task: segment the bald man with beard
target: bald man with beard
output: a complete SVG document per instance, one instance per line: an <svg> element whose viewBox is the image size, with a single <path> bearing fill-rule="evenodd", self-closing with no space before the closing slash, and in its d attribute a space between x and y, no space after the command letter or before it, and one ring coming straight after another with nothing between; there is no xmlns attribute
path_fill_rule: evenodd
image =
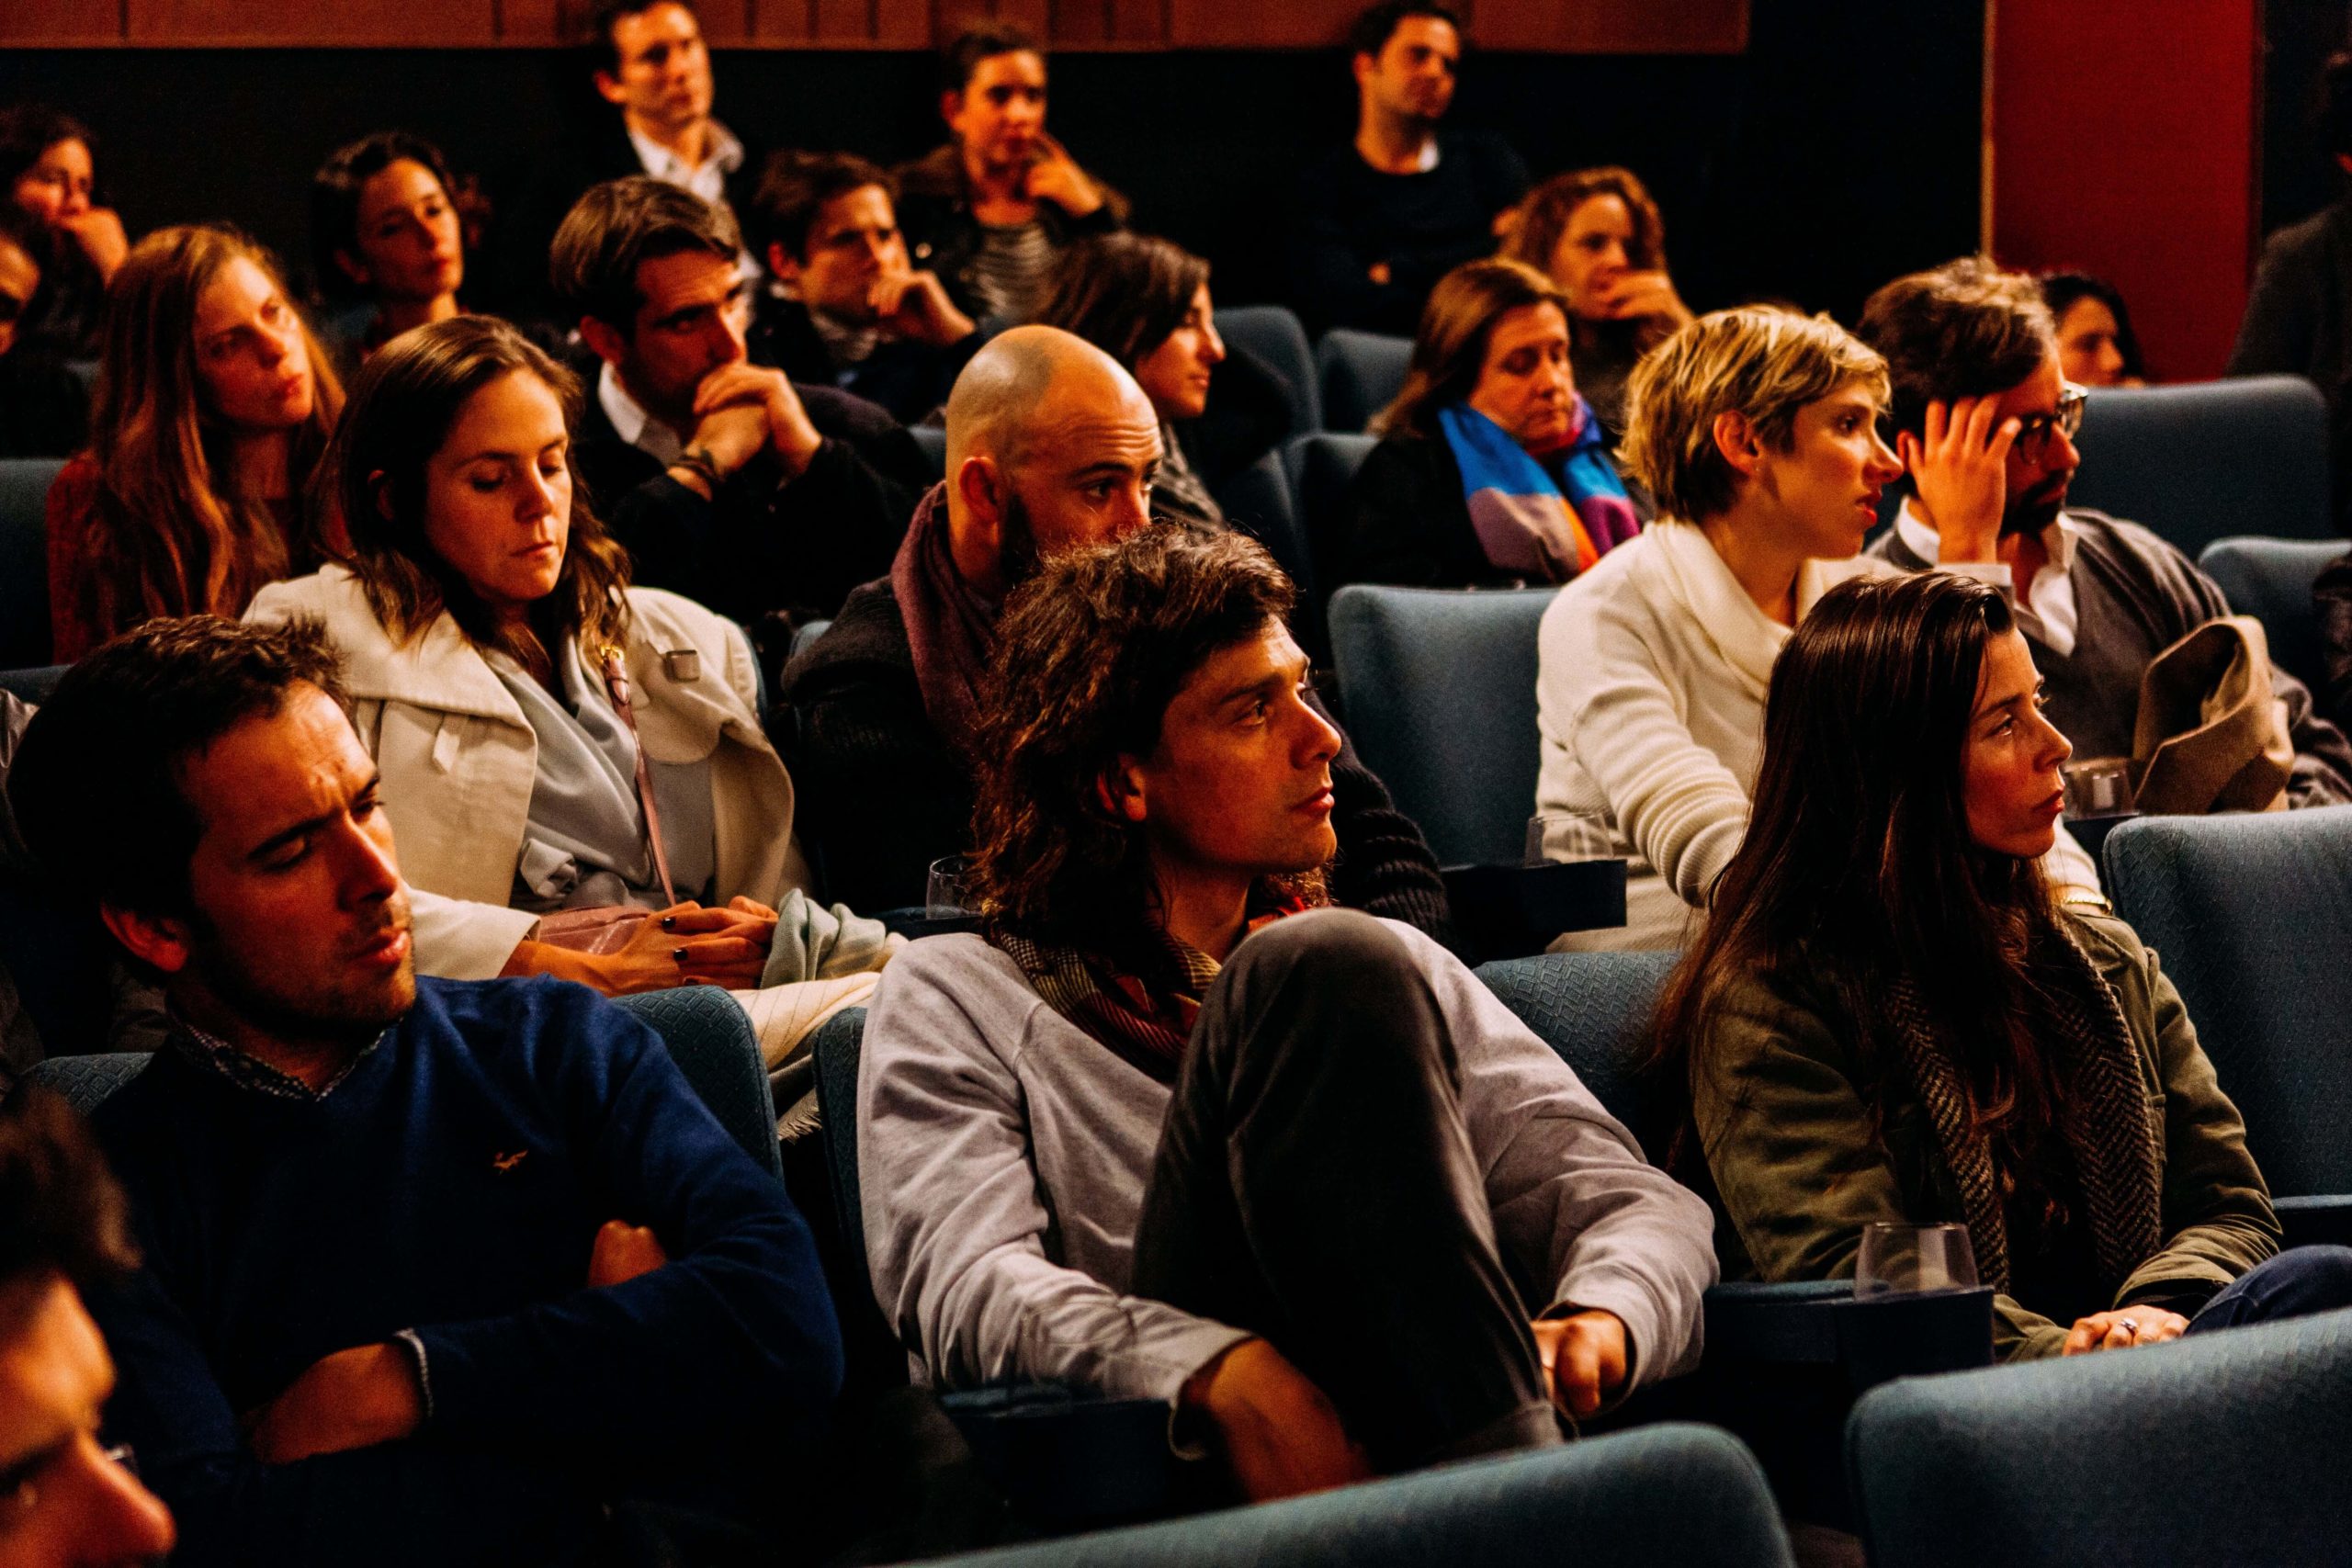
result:
<svg viewBox="0 0 2352 1568"><path fill-rule="evenodd" d="M1001 334L977 354L957 379L946 407L947 477L922 500L888 577L855 589L829 631L786 670L783 694L793 716L786 749L804 807L798 820L831 897L874 910L922 903L931 863L968 850L974 787L970 747L977 688L994 650L996 624L1007 594L1057 552L1110 542L1147 526L1180 526L1151 517L1148 494L1163 453L1157 413L1131 376L1101 349L1059 330L1031 325ZM1339 848L1331 888L1338 903L1402 920L1450 943L1452 935L1443 884L1425 840L1348 745L1331 765Z"/></svg>

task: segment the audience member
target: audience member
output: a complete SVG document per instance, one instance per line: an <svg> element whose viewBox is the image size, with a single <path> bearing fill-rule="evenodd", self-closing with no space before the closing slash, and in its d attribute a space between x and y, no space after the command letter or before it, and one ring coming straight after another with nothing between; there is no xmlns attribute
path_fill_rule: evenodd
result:
<svg viewBox="0 0 2352 1568"><path fill-rule="evenodd" d="M995 652L1003 602L1048 556L1145 528L1159 448L1158 414L1131 377L1100 351L1060 331L1035 326L995 338L966 368L947 406L947 479L925 497L887 579L858 589L829 631L788 668L783 688L798 732L794 764L808 804L806 818L831 896L869 909L910 904L922 897L932 862L971 848L974 723L980 677ZM1333 763L1335 830L1342 847L1332 890L1340 903L1404 920L1444 941L1451 935L1443 883L1421 834L1344 741Z"/></svg>
<svg viewBox="0 0 2352 1568"><path fill-rule="evenodd" d="M1799 626L1773 671L1749 834L1724 871L1705 930L1669 985L1657 1018L1660 1055L1690 1095L1693 1167L1703 1160L1726 1221L1716 1228L1726 1277L1780 1280L1851 1278L1867 1224L1964 1224L1980 1280L1993 1286L1996 1353L2006 1359L2132 1348L2232 1325L2352 1304L2352 1247L2278 1248L2280 1230L2237 1111L2222 1091L2177 993L2128 925L2098 906L2058 906L2037 863L2053 845L2070 745L2042 711L2033 656L2005 596L1980 581L1937 573L1838 587Z"/></svg>
<svg viewBox="0 0 2352 1568"><path fill-rule="evenodd" d="M2080 456L2073 442L2086 393L2063 380L2052 318L2031 277L2002 271L1985 258L1964 258L1890 282L1868 300L1858 332L1888 360L1894 427L1913 480L1893 530L1872 551L1908 571L1941 566L1981 577L2006 591L2043 678L2050 717L2086 757L2134 757L2144 677L2153 660L2194 630L2232 612L2220 588L2179 551L2143 526L2064 504ZM2352 802L2352 742L2317 713L2308 689L2275 665L2269 671L2276 705L2261 704L2239 763L2256 761L2261 750L2292 751L2287 803L2299 806Z"/></svg>
<svg viewBox="0 0 2352 1568"><path fill-rule="evenodd" d="M1559 175L1543 182L1522 202L1501 254L1545 273L1566 299L1571 333L1571 361L1577 386L1613 440L1623 437L1626 380L1640 356L1692 319L1666 268L1663 216L1643 183L1630 170L1611 166Z"/></svg>
<svg viewBox="0 0 2352 1568"><path fill-rule="evenodd" d="M82 1295L117 1282L138 1266L124 1198L86 1131L61 1100L35 1088L0 1099L0 1561L14 1568L130 1568L163 1558L175 1545L175 1529L164 1506L141 1483L129 1450L103 1446L99 1419L115 1388L116 1369Z"/></svg>
<svg viewBox="0 0 2352 1568"><path fill-rule="evenodd" d="M1541 273L1518 262L1482 259L1448 273L1430 296L1404 387L1373 423L1382 437L1350 483L1340 534L1328 546L1335 581L1453 587L1559 582L1574 577L1638 534L1641 518L1610 456L1606 432L1577 389L1572 369L1567 300Z"/></svg>
<svg viewBox="0 0 2352 1568"><path fill-rule="evenodd" d="M761 164L754 152L714 116L714 74L694 0L599 0L572 13L585 16L586 74L597 97L617 113L599 113L551 156L539 153L521 178L497 229L495 300L508 313L534 318L555 309L546 272L549 245L564 217L591 186L638 174L677 186L737 218L746 210ZM747 270L756 272L756 260L745 253Z"/></svg>
<svg viewBox="0 0 2352 1568"><path fill-rule="evenodd" d="M1311 331L1343 326L1403 335L1412 333L1434 284L1458 265L1493 251L1499 218L1526 192L1527 174L1516 153L1497 135L1438 130L1453 101L1463 43L1459 16L1442 0L1385 0L1363 13L1350 31L1349 49L1359 104L1354 141L1309 164L1296 186L1293 216L1293 294Z"/></svg>
<svg viewBox="0 0 2352 1568"><path fill-rule="evenodd" d="M356 307L348 338L334 344L346 372L389 338L410 328L457 315L465 273L462 226L447 166L438 150L422 139L401 131L378 132L337 150L313 176L311 197L311 265L324 298Z"/></svg>
<svg viewBox="0 0 2352 1568"><path fill-rule="evenodd" d="M0 112L0 184L17 207L45 223L56 238L54 296L45 333L59 353L69 358L90 358L99 354L107 288L127 256L130 245L119 214L97 202L93 138L81 122L44 106L27 103Z"/></svg>
<svg viewBox="0 0 2352 1568"><path fill-rule="evenodd" d="M63 663L149 616L241 613L261 584L311 569L339 544L339 525L308 505L308 483L343 404L338 379L294 305L273 258L242 235L221 227L188 226L158 230L132 249L111 287L104 349L91 417L92 446L61 470L47 497L46 543L54 654Z"/></svg>
<svg viewBox="0 0 2352 1568"><path fill-rule="evenodd" d="M1108 353L1134 376L1161 420L1162 460L1152 485L1153 513L1207 527L1222 527L1226 521L1213 489L1275 446L1289 432L1290 404L1280 377L1250 356L1231 354L1215 325L1207 262L1164 240L1125 233L1083 240L1065 254L1040 321L1082 337Z"/></svg>
<svg viewBox="0 0 2352 1568"><path fill-rule="evenodd" d="M2062 376L2068 381L2087 388L2146 385L2147 378L2141 349L2120 291L2106 281L2085 272L2055 270L2040 274L2037 280L2055 324Z"/></svg>
<svg viewBox="0 0 2352 1568"><path fill-rule="evenodd" d="M1412 927L1323 906L1339 734L1308 701L1307 660L1285 630L1292 586L1255 543L1163 528L1050 561L1012 602L978 720L977 880L986 931L917 943L886 980L868 1021L859 1096L861 1179L875 1292L930 1383L946 1388L1022 1378L1161 1401L1220 1453L1241 1494L1266 1498L1475 1454L1561 1441L1559 1412L1577 1418L1697 1361L1700 1295L1714 1278L1704 1205L1657 1170L1561 1060L1452 956Z"/></svg>
<svg viewBox="0 0 2352 1568"><path fill-rule="evenodd" d="M37 855L93 905L121 949L162 977L175 1024L171 1043L96 1112L97 1133L129 1190L147 1269L128 1289L93 1303L124 1371L107 1420L179 1518L182 1563L566 1562L640 1498L674 1524L703 1515L721 1540L766 1529L822 1431L842 1372L839 1333L808 1233L784 1190L720 1129L646 1025L582 988L546 982L462 984L413 977L409 904L374 766L350 724L332 651L314 627L265 630L202 617L150 623L84 660L34 720L10 788Z"/></svg>
<svg viewBox="0 0 2352 1568"><path fill-rule="evenodd" d="M2312 217L2274 232L2265 241L2225 375L2300 375L2318 387L2329 405L2335 508L2338 530L2352 533L2352 335L2346 324L2352 303L2352 50L2333 54L2324 64L2315 132L2338 198Z"/></svg>
<svg viewBox="0 0 2352 1568"><path fill-rule="evenodd" d="M941 112L952 139L925 157L899 169L899 211L916 262L942 277L963 313L1009 325L1033 321L1044 301L1056 259L1075 238L1122 228L1128 209L1125 197L1090 175L1046 129L1047 73L1044 51L1033 37L1014 23L991 22L965 30L943 53Z"/></svg>
<svg viewBox="0 0 2352 1568"><path fill-rule="evenodd" d="M1568 934L1559 947L1680 949L1746 833L1762 740L1768 677L1792 628L1838 581L1890 568L1857 554L1901 465L1876 434L1887 388L1882 358L1826 318L1754 307L1701 316L1641 362L1629 387L1627 462L1657 500L1658 520L1563 591L1544 616L1539 636L1540 815L1600 814L1629 863L1625 927ZM2097 869L2068 836L2060 834L2053 881L2096 890Z"/></svg>
<svg viewBox="0 0 2352 1568"><path fill-rule="evenodd" d="M769 161L752 207L770 277L755 324L752 355L797 381L832 385L878 404L905 423L922 423L942 408L957 373L983 340L980 329L955 302L935 272L913 270L896 215L897 183L889 174L863 158L848 153L779 152Z"/></svg>
<svg viewBox="0 0 2352 1568"><path fill-rule="evenodd" d="M88 440L89 395L85 379L63 363L53 341L42 330L54 301L54 244L47 228L17 208L0 206L0 458L64 457L81 449Z"/></svg>
<svg viewBox="0 0 2352 1568"><path fill-rule="evenodd" d="M417 913L417 960L424 973L457 979L546 973L616 994L708 982L741 991L774 1066L825 1013L863 997L890 951L877 924L810 904L793 830L793 784L759 725L756 674L741 630L676 595L629 587L626 555L575 496L567 436L579 403L577 381L507 323L468 316L412 332L379 354L360 378L329 465L353 535L349 562L263 592L250 613L259 622L317 618L343 656L361 731L381 773L382 810L405 839L412 885L437 897Z"/></svg>
<svg viewBox="0 0 2352 1568"><path fill-rule="evenodd" d="M923 468L910 436L877 408L829 388L796 388L782 371L747 361L748 296L737 265L738 236L727 212L669 183L637 175L594 187L563 220L550 259L557 292L601 367L578 434L576 467L634 561L633 580L683 594L746 624L775 609L819 618L835 613L851 588L887 570L914 502L910 479ZM888 479L867 460L869 452L892 471Z"/></svg>

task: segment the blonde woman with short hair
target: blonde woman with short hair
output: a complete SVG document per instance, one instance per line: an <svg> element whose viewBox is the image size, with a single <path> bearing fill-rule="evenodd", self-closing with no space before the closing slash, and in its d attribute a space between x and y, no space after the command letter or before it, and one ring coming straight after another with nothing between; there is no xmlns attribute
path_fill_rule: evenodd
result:
<svg viewBox="0 0 2352 1568"><path fill-rule="evenodd" d="M1541 623L1538 688L1541 761L1536 811L1601 813L1629 864L1626 926L1562 939L1577 947L1680 947L1744 836L1761 747L1765 695L1772 665L1797 623L1837 581L1883 568L1858 556L1887 486L1904 470L1877 432L1889 390L1883 358L1829 320L1764 308L1713 312L1680 329L1643 361L1630 383L1625 462L1657 499L1657 521L1564 589ZM2060 885L2097 886L2088 859L2062 833L2051 872Z"/></svg>

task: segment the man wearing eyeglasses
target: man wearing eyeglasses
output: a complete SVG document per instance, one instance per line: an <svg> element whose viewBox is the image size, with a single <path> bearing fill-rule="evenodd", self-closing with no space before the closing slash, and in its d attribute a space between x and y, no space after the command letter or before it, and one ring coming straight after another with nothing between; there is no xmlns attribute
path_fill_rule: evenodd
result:
<svg viewBox="0 0 2352 1568"><path fill-rule="evenodd" d="M2034 280L1976 256L1895 279L1868 300L1857 333L1888 359L1896 449L1909 471L1905 496L1893 529L1871 551L1907 570L1939 569L1978 576L2007 590L2046 684L2048 714L2083 758L2132 757L2143 674L2156 656L2201 625L2233 612L2221 589L2182 553L2142 525L2065 505L2086 393L2061 378L2054 324ZM2274 695L2284 705L2294 759L2286 796L2290 807L2352 802L2352 742L2317 713L2308 688L2273 665Z"/></svg>
<svg viewBox="0 0 2352 1568"><path fill-rule="evenodd" d="M172 1517L130 1469L129 1450L103 1447L97 1437L100 1416L116 1380L106 1344L83 1303L80 1289L122 1278L136 1265L124 1200L87 1134L63 1102L37 1089L23 1089L0 1101L0 1568L89 1568L158 1561L175 1544Z"/></svg>

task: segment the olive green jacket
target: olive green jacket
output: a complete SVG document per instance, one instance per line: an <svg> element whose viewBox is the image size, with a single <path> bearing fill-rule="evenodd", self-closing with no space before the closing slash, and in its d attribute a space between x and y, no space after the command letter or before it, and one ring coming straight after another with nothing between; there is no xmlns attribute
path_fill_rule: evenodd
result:
<svg viewBox="0 0 2352 1568"><path fill-rule="evenodd" d="M1826 987L1807 987L1801 977L1741 976L1713 1009L1690 1071L1695 1131L1717 1194L1719 1250L1724 1280L1805 1280L1853 1276L1862 1227L1871 1222L1964 1223L1960 1198L1907 1072L1868 1050ZM2111 989L2140 1053L2152 1123L2162 1128L2160 1247L2120 1286L2115 1305L2226 1284L2277 1252L2281 1234L2235 1107L2222 1090L2176 989L2126 923L2105 913L2072 908L2063 917ZM2056 1355L2069 1329L2005 1294L1995 1297L1995 1352L2001 1360ZM1879 1132L1857 1085L1881 1084L1889 1102Z"/></svg>

